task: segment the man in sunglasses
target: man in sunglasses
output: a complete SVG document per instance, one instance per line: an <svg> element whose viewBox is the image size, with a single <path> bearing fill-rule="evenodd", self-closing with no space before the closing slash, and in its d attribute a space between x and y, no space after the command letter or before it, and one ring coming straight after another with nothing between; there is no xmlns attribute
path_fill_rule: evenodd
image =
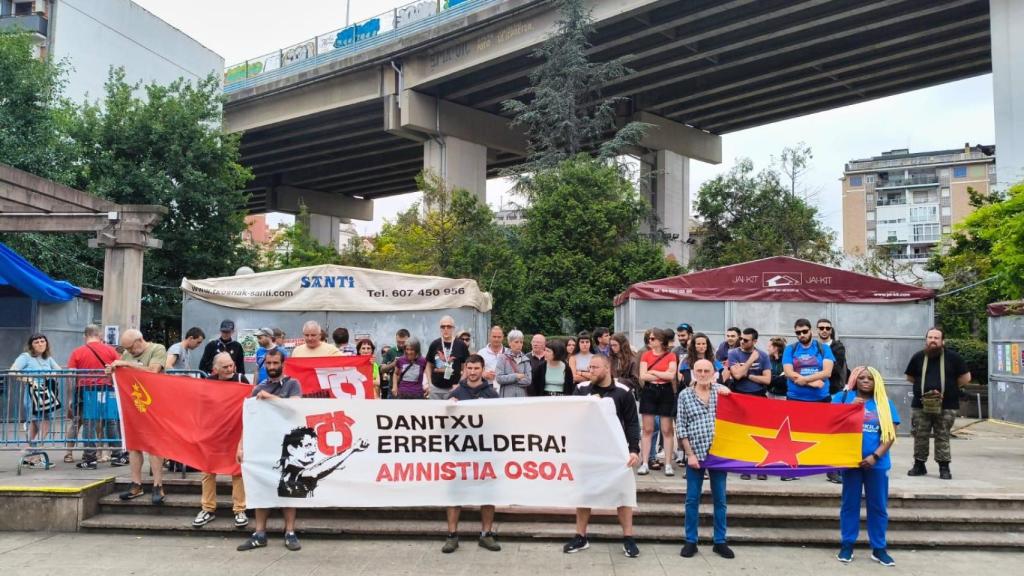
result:
<svg viewBox="0 0 1024 576"><path fill-rule="evenodd" d="M809 402L830 402L830 380L835 362L835 357L830 347L814 339L811 333L811 323L806 318L799 318L794 325L794 332L798 341L786 347L783 356L784 372L787 378L787 400Z"/></svg>
<svg viewBox="0 0 1024 576"><path fill-rule="evenodd" d="M426 387L429 391L428 399L437 400L447 400L451 394L453 387L460 381L463 364L469 355L467 344L461 339L455 337L455 322L451 316L447 315L441 318L439 326L441 335L430 344L426 356L427 365L431 368L424 375Z"/></svg>
<svg viewBox="0 0 1024 576"><path fill-rule="evenodd" d="M830 378L830 394L834 394L843 389L848 377L845 346L838 338L831 321L827 319L819 319L817 325L818 339L823 345L828 346L831 350L835 359Z"/></svg>
<svg viewBox="0 0 1024 576"><path fill-rule="evenodd" d="M770 358L767 352L755 346L759 335L756 329L748 327L742 330L738 348L729 349L728 356L729 364L728 369L733 381L732 390L737 393L762 397L767 397L767 388L771 381L771 369ZM767 475L757 474L757 480L767 480ZM741 479L748 480L752 477L748 474L741 474Z"/></svg>

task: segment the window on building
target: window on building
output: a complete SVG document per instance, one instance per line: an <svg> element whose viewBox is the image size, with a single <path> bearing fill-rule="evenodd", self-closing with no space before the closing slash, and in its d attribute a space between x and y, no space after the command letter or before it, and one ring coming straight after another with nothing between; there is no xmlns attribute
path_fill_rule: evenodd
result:
<svg viewBox="0 0 1024 576"><path fill-rule="evenodd" d="M913 203L915 204L936 203L938 198L936 190L918 190L913 192Z"/></svg>
<svg viewBox="0 0 1024 576"><path fill-rule="evenodd" d="M953 168L953 178L966 178L967 174L967 166L957 166Z"/></svg>
<svg viewBox="0 0 1024 576"><path fill-rule="evenodd" d="M876 215L874 211L870 211L866 213L866 220L869 221L874 221Z"/></svg>
<svg viewBox="0 0 1024 576"><path fill-rule="evenodd" d="M941 209L941 215L945 217L951 216L951 207L947 206L943 206Z"/></svg>
<svg viewBox="0 0 1024 576"><path fill-rule="evenodd" d="M865 176L865 180L867 184L874 184L876 180L876 175L872 174L870 175Z"/></svg>
<svg viewBox="0 0 1024 576"><path fill-rule="evenodd" d="M897 242L898 240L898 236L896 231L894 230L889 230L886 234L887 240L885 241L892 243Z"/></svg>
<svg viewBox="0 0 1024 576"><path fill-rule="evenodd" d="M863 186L862 177L858 175L856 176L851 176L850 179L850 186L853 187L859 187Z"/></svg>
<svg viewBox="0 0 1024 576"><path fill-rule="evenodd" d="M938 214L936 206L917 206L910 209L910 220L912 223L929 222L933 222L937 220L937 216Z"/></svg>
<svg viewBox="0 0 1024 576"><path fill-rule="evenodd" d="M874 242L876 238L876 231L874 230L868 230L867 233L867 239L869 243L874 243Z"/></svg>
<svg viewBox="0 0 1024 576"><path fill-rule="evenodd" d="M937 170L937 173L940 178L946 178L948 179L950 175L950 170L947 168L942 168Z"/></svg>
<svg viewBox="0 0 1024 576"><path fill-rule="evenodd" d="M946 198L950 197L950 189L947 187L943 187L941 190L941 197Z"/></svg>
<svg viewBox="0 0 1024 576"><path fill-rule="evenodd" d="M951 232L951 226L945 225L946 226L942 226L942 233L945 234L950 234Z"/></svg>
<svg viewBox="0 0 1024 576"><path fill-rule="evenodd" d="M937 224L915 224L913 227L913 242L933 242L939 240L940 225L936 223Z"/></svg>
<svg viewBox="0 0 1024 576"><path fill-rule="evenodd" d="M30 15L33 13L35 1L23 1L21 2L14 2L14 16L25 16Z"/></svg>

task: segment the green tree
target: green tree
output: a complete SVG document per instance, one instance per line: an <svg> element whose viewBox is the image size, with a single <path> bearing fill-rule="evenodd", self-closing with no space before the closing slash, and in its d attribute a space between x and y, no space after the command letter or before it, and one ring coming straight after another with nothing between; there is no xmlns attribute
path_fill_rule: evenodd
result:
<svg viewBox="0 0 1024 576"><path fill-rule="evenodd" d="M717 267L768 257L783 255L824 263L838 262L838 254L833 247L835 235L823 227L817 219L817 209L784 188L776 171L768 169L755 173L753 162L742 158L730 172L704 183L698 192L694 211L704 219L705 237L694 258L693 265L698 269Z"/></svg>
<svg viewBox="0 0 1024 576"><path fill-rule="evenodd" d="M943 290L944 294L936 303L936 319L950 338L972 338L984 340L987 336L986 305L992 302L1022 297L1020 280L1024 274L1024 211L1024 186L1018 185L1010 189L1008 197L1001 194L981 195L972 188L968 189L971 206L975 209L944 242L943 250L936 250L927 267L943 276L945 283Z"/></svg>
<svg viewBox="0 0 1024 576"><path fill-rule="evenodd" d="M516 176L552 168L586 150L598 148L601 158L612 158L628 146L637 145L648 126L632 121L617 131L615 108L621 98L604 98L601 94L602 85L625 76L631 72L619 59L601 63L590 61L587 51L591 48L589 37L595 32L591 15L584 0L557 0L560 12L556 33L531 55L543 62L530 73L532 100L508 100L502 103L504 111L513 115L512 125L524 128L528 139L528 160L511 171Z"/></svg>
<svg viewBox="0 0 1024 576"><path fill-rule="evenodd" d="M66 135L68 123L74 113L73 107L62 99L62 90L66 82L64 65L35 57L33 53L33 39L26 33L0 33L0 162L31 173L66 184L73 179L73 163L69 161L77 155L74 144ZM88 248L87 241L90 235L80 234L0 233L0 240L54 278L70 281L76 285L95 288L102 286L102 252Z"/></svg>
<svg viewBox="0 0 1024 576"><path fill-rule="evenodd" d="M238 135L227 134L220 129L222 100L218 78L214 74L194 84L179 79L166 86L126 84L123 70L112 70L102 103L86 104L79 109L69 125L68 135L81 154L69 160L75 171L71 185L122 204L159 204L170 209L153 233L164 242L163 248L146 253L144 272L143 325L154 334L162 334L180 324L181 296L177 287L184 276L196 278L230 275L241 265L256 265L256 252L242 242L247 197L241 191L252 174L239 163ZM144 92L145 98L136 97L138 91Z"/></svg>
<svg viewBox="0 0 1024 576"><path fill-rule="evenodd" d="M526 267L528 278L523 296L523 310L528 313L522 326L548 333L562 333L564 318L579 327L609 326L612 319L612 301L615 295L632 283L679 273L679 266L663 257L662 247L638 233L650 209L638 196L633 186L616 168L600 160L582 155L563 162L555 169L539 172L532 181L533 201L527 212L527 221L522 232L522 246L529 257Z"/></svg>
<svg viewBox="0 0 1024 576"><path fill-rule="evenodd" d="M265 268L270 269L277 269L329 264L341 264L343 259L341 254L333 247L320 244L311 234L309 224L309 213L305 205L300 203L299 212L293 224L286 229L271 245L271 250L265 254Z"/></svg>

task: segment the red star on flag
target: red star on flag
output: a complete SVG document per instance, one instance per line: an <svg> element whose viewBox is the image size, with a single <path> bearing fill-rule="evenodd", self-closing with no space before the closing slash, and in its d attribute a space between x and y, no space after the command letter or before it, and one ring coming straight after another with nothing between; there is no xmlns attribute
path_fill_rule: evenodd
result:
<svg viewBox="0 0 1024 576"><path fill-rule="evenodd" d="M816 445L817 442L796 441L791 438L791 430L788 416L780 426L775 437L755 436L751 435L751 438L760 444L768 453L757 466L760 467L778 463L782 463L792 468L797 468L799 464L798 454Z"/></svg>

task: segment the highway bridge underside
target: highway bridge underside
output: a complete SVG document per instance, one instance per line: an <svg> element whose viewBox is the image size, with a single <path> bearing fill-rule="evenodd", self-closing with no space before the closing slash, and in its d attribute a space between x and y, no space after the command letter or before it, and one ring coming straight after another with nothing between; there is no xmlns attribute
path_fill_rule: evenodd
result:
<svg viewBox="0 0 1024 576"><path fill-rule="evenodd" d="M692 138L681 130L713 139L699 144L719 147L702 156L677 147L666 136L638 151L680 167L670 185L680 187L670 207L686 214L673 220L688 224L688 157L720 162L720 141L716 136L777 121L987 73L993 66L989 0L674 0L663 1L621 0L618 5L638 6L630 12L613 14L597 24L590 55L599 62L620 58L633 72L605 86L603 95L626 97L621 119L654 118L667 128L661 134ZM405 79L385 76L392 70L381 61L381 86L398 86L387 96L247 130L242 141L243 162L254 170L251 211L292 211L295 189L303 193L303 200L340 198L347 214L372 215L372 199L416 190L415 176L423 167L430 148L422 131L414 138L394 128L417 120L388 120L396 102L433 102L503 122L501 103L509 98L530 99L529 74L538 62L528 56L532 47L507 34L509 19L473 31L465 39L446 37L404 58ZM486 165L478 172L492 177L521 158L513 146L498 148L481 139ZM545 25L544 4L515 16L511 22L535 23L520 29L530 31ZM468 45L466 63L444 61L451 71L440 75L429 61L431 54L460 55Z"/></svg>

